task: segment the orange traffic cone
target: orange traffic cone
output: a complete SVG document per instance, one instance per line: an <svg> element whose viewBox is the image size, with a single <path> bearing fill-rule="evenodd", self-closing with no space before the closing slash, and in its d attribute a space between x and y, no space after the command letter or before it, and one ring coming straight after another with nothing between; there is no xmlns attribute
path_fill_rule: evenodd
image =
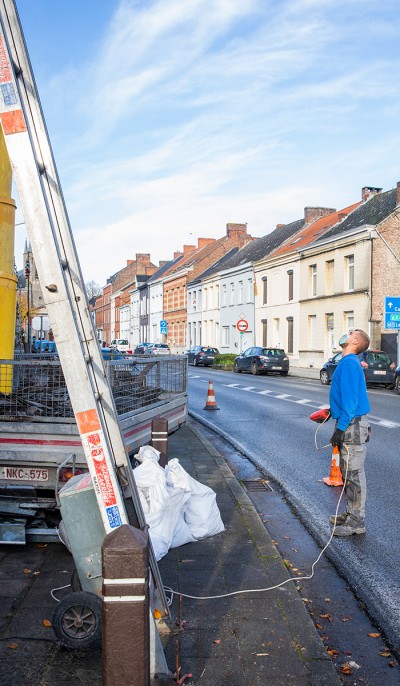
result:
<svg viewBox="0 0 400 686"><path fill-rule="evenodd" d="M339 449L336 445L335 447L333 447L331 463L330 473L329 477L322 478L324 483L329 486L343 486L343 482L341 473L339 465Z"/></svg>
<svg viewBox="0 0 400 686"><path fill-rule="evenodd" d="M203 409L206 410L217 410L221 409L217 405L214 393L213 385L212 381L209 381L208 388L206 403Z"/></svg>

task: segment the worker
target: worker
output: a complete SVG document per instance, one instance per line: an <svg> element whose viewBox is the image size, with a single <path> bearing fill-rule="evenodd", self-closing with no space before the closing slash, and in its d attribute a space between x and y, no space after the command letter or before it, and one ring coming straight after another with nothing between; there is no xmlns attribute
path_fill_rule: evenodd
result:
<svg viewBox="0 0 400 686"><path fill-rule="evenodd" d="M370 340L367 334L358 328L340 338L339 344L343 350L342 357L333 375L330 393L330 405L332 416L336 421L335 430L330 441L332 445L338 447L340 452L340 468L345 485L346 509L342 514L330 516L330 524L336 524L334 536L348 536L365 533L366 480L364 467L366 452L366 444L369 439L370 427L367 415L370 410L365 378L358 356L368 348Z"/></svg>

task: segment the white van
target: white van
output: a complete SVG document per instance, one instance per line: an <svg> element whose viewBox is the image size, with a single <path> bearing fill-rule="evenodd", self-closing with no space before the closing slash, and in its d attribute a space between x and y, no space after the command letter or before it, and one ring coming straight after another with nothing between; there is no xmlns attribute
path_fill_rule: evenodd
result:
<svg viewBox="0 0 400 686"><path fill-rule="evenodd" d="M110 347L111 349L115 349L122 353L132 354L132 350L128 340L126 339L113 339L111 342Z"/></svg>

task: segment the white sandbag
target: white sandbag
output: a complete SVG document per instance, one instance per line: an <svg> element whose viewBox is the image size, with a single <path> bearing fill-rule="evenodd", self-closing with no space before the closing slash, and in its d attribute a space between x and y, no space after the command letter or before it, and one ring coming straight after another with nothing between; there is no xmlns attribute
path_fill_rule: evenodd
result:
<svg viewBox="0 0 400 686"><path fill-rule="evenodd" d="M199 539L214 535L225 530L216 501L216 493L210 488L202 484L189 475L180 464L178 459L175 458L169 461L165 469L168 486L172 486L185 489L190 491L190 496L183 507L184 519L190 530L192 535L195 539Z"/></svg>
<svg viewBox="0 0 400 686"><path fill-rule="evenodd" d="M150 452L147 455L142 451L142 462L133 472L146 522L149 527L149 533L152 543L156 559L160 560L168 551L170 547L175 547L194 540L183 518L183 506L190 496L190 492L186 489L167 485L165 471L157 462L158 458Z"/></svg>
<svg viewBox="0 0 400 686"><path fill-rule="evenodd" d="M160 452L152 446L146 445L139 448L139 452L135 455L135 459L140 462L146 461L147 460L151 460L157 463L159 462Z"/></svg>

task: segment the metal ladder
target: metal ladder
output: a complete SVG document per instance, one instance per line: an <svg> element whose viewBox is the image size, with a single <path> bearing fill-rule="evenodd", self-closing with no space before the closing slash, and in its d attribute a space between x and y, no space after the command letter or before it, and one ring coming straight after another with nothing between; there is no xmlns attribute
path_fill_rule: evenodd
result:
<svg viewBox="0 0 400 686"><path fill-rule="evenodd" d="M82 275L58 175L20 22L14 0L0 0L0 118L37 270L68 390L106 534L125 523L144 528L145 520L128 456L126 452L110 386L106 374L90 311ZM150 542L150 567L155 587L165 615L169 616L168 606L156 560Z"/></svg>

